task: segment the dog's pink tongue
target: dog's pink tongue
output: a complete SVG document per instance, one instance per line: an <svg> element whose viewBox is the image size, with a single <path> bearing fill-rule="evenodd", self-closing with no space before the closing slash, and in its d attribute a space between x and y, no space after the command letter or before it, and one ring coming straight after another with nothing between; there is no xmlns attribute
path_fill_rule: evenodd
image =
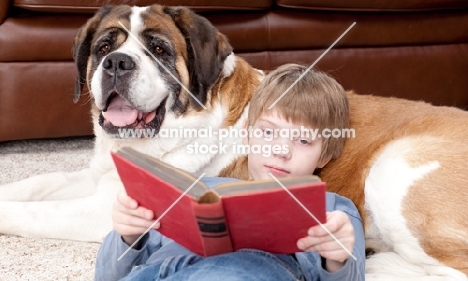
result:
<svg viewBox="0 0 468 281"><path fill-rule="evenodd" d="M111 102L108 107L107 111L102 113L105 119L112 123L115 127L123 127L134 123L137 119L138 115L138 111L132 107L132 106L128 101L124 99L117 95Z"/></svg>

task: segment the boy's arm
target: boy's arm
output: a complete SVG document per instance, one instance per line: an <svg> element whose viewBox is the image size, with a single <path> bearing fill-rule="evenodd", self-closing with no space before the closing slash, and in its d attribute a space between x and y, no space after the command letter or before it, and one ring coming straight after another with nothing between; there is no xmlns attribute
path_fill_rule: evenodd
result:
<svg viewBox="0 0 468 281"><path fill-rule="evenodd" d="M95 272L95 281L105 280L107 281L118 280L126 276L134 266L145 264L149 257L161 247L162 241L162 236L158 231L151 230L141 239L139 244L140 248L138 250L134 249L130 249L124 256L120 257L129 247L122 239L120 235L114 231L108 234L100 248L97 256Z"/></svg>

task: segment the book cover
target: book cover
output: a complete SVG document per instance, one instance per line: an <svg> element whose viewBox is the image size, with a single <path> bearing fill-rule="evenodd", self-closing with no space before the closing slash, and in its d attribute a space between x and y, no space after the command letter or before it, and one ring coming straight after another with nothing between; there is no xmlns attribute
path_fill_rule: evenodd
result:
<svg viewBox="0 0 468 281"><path fill-rule="evenodd" d="M309 228L317 224L316 220L309 215L274 179L270 181L239 181L222 183L211 189L201 181L196 182L197 177L130 148L124 148L112 154L120 177L128 195L136 200L141 206L153 210L157 218L166 212L160 221L161 225L158 231L195 253L205 256L215 255L247 248L257 249L275 253L294 253L299 251L296 245L298 239L305 237ZM325 195L326 185L317 176L307 176L303 177L291 177L278 179L321 223L325 223ZM180 196L190 187L189 191L182 197Z"/></svg>

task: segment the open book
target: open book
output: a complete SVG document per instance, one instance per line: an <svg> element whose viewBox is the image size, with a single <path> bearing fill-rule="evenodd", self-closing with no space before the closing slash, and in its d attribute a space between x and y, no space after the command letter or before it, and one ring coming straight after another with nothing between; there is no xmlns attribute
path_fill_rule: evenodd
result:
<svg viewBox="0 0 468 281"><path fill-rule="evenodd" d="M276 180L260 181L236 181L222 183L211 189L191 174L130 148L126 147L112 154L119 174L128 195L134 199L142 206L154 211L156 218L164 214L160 221L161 225L158 231L195 253L205 256L220 254L246 248L252 248L275 253L292 253L300 251L296 245L298 239L306 236L308 229L318 223L283 188ZM279 181L322 223L326 221L325 208L325 195L326 185L318 177L312 176L279 178ZM181 196L189 187L190 189L182 198Z"/></svg>

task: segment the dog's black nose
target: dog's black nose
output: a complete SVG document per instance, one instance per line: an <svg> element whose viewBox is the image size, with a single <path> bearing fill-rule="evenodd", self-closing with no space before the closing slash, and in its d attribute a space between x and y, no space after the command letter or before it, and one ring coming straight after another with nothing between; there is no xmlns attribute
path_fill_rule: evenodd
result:
<svg viewBox="0 0 468 281"><path fill-rule="evenodd" d="M106 57L102 65L106 72L110 75L118 75L116 76L122 75L128 72L133 70L135 66L135 64L131 57L125 54L121 53L113 53Z"/></svg>

